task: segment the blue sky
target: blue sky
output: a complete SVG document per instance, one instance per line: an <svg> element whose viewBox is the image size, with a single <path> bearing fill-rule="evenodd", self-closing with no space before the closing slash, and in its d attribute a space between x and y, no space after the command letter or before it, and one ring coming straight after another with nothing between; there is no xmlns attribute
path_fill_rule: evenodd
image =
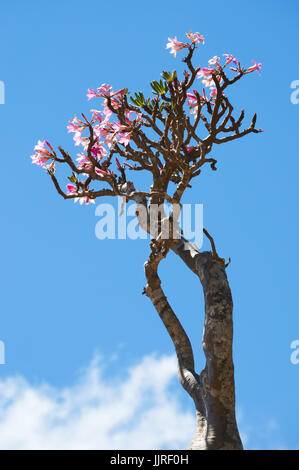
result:
<svg viewBox="0 0 299 470"><path fill-rule="evenodd" d="M2 2L0 9L0 78L5 84L5 104L0 106L0 151L2 159L1 302L0 340L6 344L6 365L0 365L0 381L22 375L33 388L45 382L58 390L74 385L79 371L87 367L96 352L104 359L106 381L126 379L128 368L136 366L153 353L162 357L173 353L173 347L148 299L141 295L144 284L143 264L148 255L148 240L98 240L95 235L95 206L81 207L58 196L45 172L32 165L29 157L38 139L47 140L75 153L71 136L66 131L67 121L77 113L88 111L96 105L87 101L86 92L104 82L112 84L115 89L126 87L133 91L148 90L148 84L165 69L183 71L179 53L176 60L165 49L168 35L183 40L186 30L198 31L206 37L206 44L195 53L198 64L203 65L215 54L232 53L246 65L253 59L263 64L262 73L245 77L229 94L237 111L244 107L248 121L255 111L258 115L257 126L264 128L264 133L219 146L212 151L218 162L218 172L204 171L184 198L184 202L204 204L204 225L213 235L221 255L233 259L228 271L234 302L235 336L234 345L237 403L240 426L249 448L298 448L298 389L299 367L290 362L290 343L299 338L298 301L298 141L299 105L290 104L291 82L299 78L299 68L297 59L299 5L295 0L233 1L189 1L184 8L180 1L142 3L135 1L110 3L92 0L86 3L73 0ZM200 351L203 319L203 302L201 288L197 280L174 255L170 254L159 270L168 298L181 319L194 344L198 367L204 366ZM192 404L174 379L169 390L186 413L192 412Z"/></svg>

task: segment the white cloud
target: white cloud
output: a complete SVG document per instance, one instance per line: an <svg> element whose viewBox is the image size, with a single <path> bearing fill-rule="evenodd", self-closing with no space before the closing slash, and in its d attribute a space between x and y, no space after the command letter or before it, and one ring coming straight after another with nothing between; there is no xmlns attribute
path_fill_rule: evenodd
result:
<svg viewBox="0 0 299 470"><path fill-rule="evenodd" d="M170 388L176 375L176 360L174 356L165 356L159 357L145 356L140 363L128 370L125 379L113 378L108 379L103 377L103 366L98 358L94 359L75 385L61 389L44 384L33 386L21 377L10 377L0 382L0 449L169 449L187 448L195 428L195 418L192 412L182 410L178 397Z"/></svg>

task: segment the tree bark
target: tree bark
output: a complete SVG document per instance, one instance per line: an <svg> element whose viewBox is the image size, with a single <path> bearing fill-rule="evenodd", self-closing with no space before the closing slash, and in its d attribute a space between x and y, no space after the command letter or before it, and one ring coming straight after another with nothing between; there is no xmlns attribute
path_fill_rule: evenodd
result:
<svg viewBox="0 0 299 470"><path fill-rule="evenodd" d="M233 334L233 302L224 264L215 260L210 252L200 253L196 246L182 238L172 249L199 278L203 287L205 303L205 318L202 344L206 359L206 365L198 378L200 393L200 407L195 401L197 419L196 424L196 431L189 449L232 449L239 450L243 449L235 417L235 396L234 367L232 354Z"/></svg>
<svg viewBox="0 0 299 470"><path fill-rule="evenodd" d="M178 376L182 385L194 401L196 412L196 429L189 450L243 450L235 415L235 396L234 367L232 354L233 334L233 304L231 292L225 270L225 265L210 252L200 252L196 246L183 238L172 244L171 248L198 277L203 288L205 304L205 317L202 344L206 359L206 365L199 375L194 369L194 358L191 343L179 320L173 311L163 291L157 271L159 263L145 263L145 271L147 282L145 292L155 307L174 344L178 360ZM142 198L136 198L138 219L141 227L150 232L147 217L141 217L141 210L138 214L138 208L144 207L146 203Z"/></svg>

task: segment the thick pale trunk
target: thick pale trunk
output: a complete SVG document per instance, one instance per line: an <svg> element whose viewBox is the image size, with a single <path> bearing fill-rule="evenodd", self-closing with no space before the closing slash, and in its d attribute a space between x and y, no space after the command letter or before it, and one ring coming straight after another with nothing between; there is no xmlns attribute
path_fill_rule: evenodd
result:
<svg viewBox="0 0 299 470"><path fill-rule="evenodd" d="M198 247L182 238L170 247L199 278L203 288L205 301L205 318L202 344L206 359L206 365L199 375L194 369L194 358L191 343L180 322L173 311L163 291L157 271L157 266L149 262L145 263L145 271L148 284L145 289L146 295L150 298L166 328L174 344L178 360L178 374L181 384L192 398L196 409L196 430L190 446L192 450L226 449L237 450L243 449L235 417L235 397L234 368L232 355L233 333L233 322L232 318L233 302L224 264L213 256L210 252L200 253ZM141 227L150 232L147 217L142 217L138 210L146 205L146 201L141 198L136 198L138 219Z"/></svg>
<svg viewBox="0 0 299 470"><path fill-rule="evenodd" d="M234 449L238 450L243 449L235 417L235 397L234 368L232 355L233 333L233 322L232 318L233 304L230 288L223 263L216 261L210 252L199 253L198 249L193 244L181 239L173 249L199 278L203 287L205 302L205 319L202 345L206 358L206 366L197 379L199 383L197 390L198 397L193 397L196 408L196 431L189 449Z"/></svg>

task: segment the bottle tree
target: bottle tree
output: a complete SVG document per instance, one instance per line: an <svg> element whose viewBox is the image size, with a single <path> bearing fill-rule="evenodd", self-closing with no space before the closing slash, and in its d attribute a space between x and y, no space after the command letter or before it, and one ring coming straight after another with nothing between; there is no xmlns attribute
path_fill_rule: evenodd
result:
<svg viewBox="0 0 299 470"><path fill-rule="evenodd" d="M223 54L222 58L214 56L204 68L194 65L194 51L205 42L202 34L189 32L185 43L170 37L166 47L176 57L177 52L185 50L184 63L186 68L181 79L176 72L163 71L159 80L150 83L154 96L149 98L139 91L133 95L125 88L113 92L111 85L103 84L98 88L88 90L87 99L100 98L102 110L92 110L89 119L84 115L69 122L68 132L74 133L75 146L83 147L76 160L60 146L57 153L48 141L38 141L31 161L46 169L58 193L65 199L73 199L81 204L90 204L100 197L118 196L123 198L123 202L136 201L136 213L140 227L151 234L150 253L145 265L146 286L144 290L160 317L173 343L177 356L179 381L194 402L196 413L196 426L190 449L198 450L211 449L243 449L235 417L235 397L234 368L232 355L233 327L232 313L233 307L232 295L226 273L227 262L218 255L213 238L207 230L203 229L211 245L211 251L202 252L192 243L185 239L179 225L179 210L183 196L193 179L199 176L203 166L208 165L215 171L217 161L209 156L213 146L239 139L251 133L260 133L262 129L256 129L256 113L252 118L249 127L243 129L244 110L235 118L233 107L227 95L229 88L246 75L260 70L261 64L254 61L252 66L245 68L232 54ZM169 250L173 251L199 279L203 288L205 303L205 317L202 344L207 363L200 373L195 371L192 345L182 325L165 296L158 272L159 262L168 255ZM69 182L64 190L56 175L56 164L65 164L70 170ZM138 172L148 173L151 183L146 191L137 188ZM165 203L173 209L168 213L164 209ZM159 216L151 217L157 208Z"/></svg>

